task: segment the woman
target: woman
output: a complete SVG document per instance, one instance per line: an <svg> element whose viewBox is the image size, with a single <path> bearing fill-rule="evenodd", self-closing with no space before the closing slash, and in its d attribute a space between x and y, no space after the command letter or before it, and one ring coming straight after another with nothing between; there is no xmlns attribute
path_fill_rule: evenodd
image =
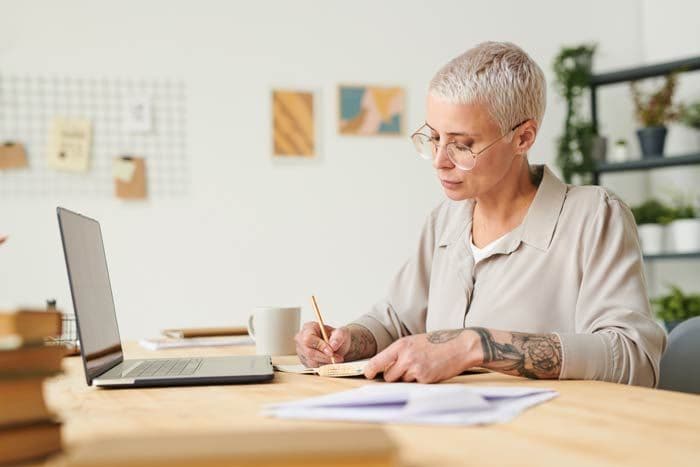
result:
<svg viewBox="0 0 700 467"><path fill-rule="evenodd" d="M432 79L427 100L426 123L411 137L421 155L431 160L448 199L434 209L424 226L417 251L398 273L391 284L387 298L355 322L336 329L329 326L329 346L322 340L317 323L306 323L296 337L298 356L307 366L346 361L372 357L364 374L371 379L381 372L387 381L439 382L457 375L470 367L479 366L509 374L537 378L592 379L655 387L666 334L652 319L635 225L628 206L601 187L564 185L546 166L530 166L526 154L534 143L544 115L546 88L543 72L525 52L513 44L489 42L478 45L445 65Z"/></svg>

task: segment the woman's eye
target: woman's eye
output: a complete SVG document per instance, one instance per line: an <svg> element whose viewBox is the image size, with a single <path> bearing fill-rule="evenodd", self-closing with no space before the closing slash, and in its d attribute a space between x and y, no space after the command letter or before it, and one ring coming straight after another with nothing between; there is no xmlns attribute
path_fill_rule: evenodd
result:
<svg viewBox="0 0 700 467"><path fill-rule="evenodd" d="M471 144L467 145L468 144L459 143L455 143L456 150L457 149L461 151L471 151Z"/></svg>

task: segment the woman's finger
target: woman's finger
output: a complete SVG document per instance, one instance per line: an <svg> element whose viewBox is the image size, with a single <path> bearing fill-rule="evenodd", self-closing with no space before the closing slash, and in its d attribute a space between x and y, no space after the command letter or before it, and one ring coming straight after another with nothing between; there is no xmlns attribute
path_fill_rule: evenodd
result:
<svg viewBox="0 0 700 467"><path fill-rule="evenodd" d="M383 377L385 381L390 382L394 382L400 380L403 376L406 371L405 363L401 361L397 361L391 365L386 369L384 371Z"/></svg>

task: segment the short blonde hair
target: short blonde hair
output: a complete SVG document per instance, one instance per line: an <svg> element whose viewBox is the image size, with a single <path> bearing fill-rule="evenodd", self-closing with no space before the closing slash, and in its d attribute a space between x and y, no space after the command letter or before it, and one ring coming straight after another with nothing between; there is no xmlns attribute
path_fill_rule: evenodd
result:
<svg viewBox="0 0 700 467"><path fill-rule="evenodd" d="M485 103L492 117L504 133L525 120L535 119L539 126L542 121L546 105L546 81L541 68L517 45L507 42L483 42L453 59L439 70L430 83L429 92L450 102L459 103Z"/></svg>

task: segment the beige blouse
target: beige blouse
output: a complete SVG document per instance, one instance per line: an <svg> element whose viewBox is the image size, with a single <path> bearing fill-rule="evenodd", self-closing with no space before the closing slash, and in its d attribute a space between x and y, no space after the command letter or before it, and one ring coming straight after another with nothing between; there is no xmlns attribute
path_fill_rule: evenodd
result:
<svg viewBox="0 0 700 467"><path fill-rule="evenodd" d="M432 211L423 229L417 250L391 281L387 297L354 323L368 328L375 338L380 351L400 337L437 330L477 326L500 330L536 333L556 333L561 340L563 355L560 379L593 379L654 387L657 383L660 358L666 343L665 331L652 319L635 222L628 207L611 193L598 186L570 186L563 183L545 166L538 166L542 179L534 199L521 225L506 235L489 255L475 266L470 247L473 200L458 202L445 200Z"/></svg>

